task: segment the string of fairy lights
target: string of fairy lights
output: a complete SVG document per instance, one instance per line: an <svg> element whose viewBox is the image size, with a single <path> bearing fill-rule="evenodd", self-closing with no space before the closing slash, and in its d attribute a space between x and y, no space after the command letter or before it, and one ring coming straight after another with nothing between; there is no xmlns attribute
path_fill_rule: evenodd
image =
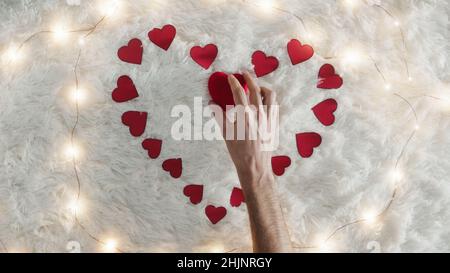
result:
<svg viewBox="0 0 450 273"><path fill-rule="evenodd" d="M74 102L75 108L75 121L71 129L70 136L70 143L66 149L65 153L71 160L76 182L76 196L74 200L68 204L68 208L72 211L75 222L90 238L102 246L105 252L125 252L117 246L117 241L113 238L109 238L102 240L90 232L80 220L78 216L81 208L81 180L79 175L77 158L79 154L79 148L75 141L75 137L80 118L80 102L86 95L80 87L78 71L83 47L86 43L87 38L93 34L101 24L109 17L113 16L119 7L120 1L109 1L107 6L103 1L99 7L102 17L94 24L88 27L77 29L67 29L63 26L58 24L51 29L38 31L30 35L16 47L12 46L3 55L3 59L6 63L11 64L20 61L24 55L21 54L24 46L38 36L44 34L51 34L58 41L62 41L66 39L69 34L82 33L78 40L79 49L73 70L75 84L71 96ZM0 240L0 245L5 252L21 252L20 250L14 251L8 249L4 242Z"/></svg>
<svg viewBox="0 0 450 273"><path fill-rule="evenodd" d="M420 129L418 115L414 107L407 98L398 93L392 94L406 103L414 117L415 122L414 127L402 147L400 152L395 161L392 174L394 182L394 187L391 195L388 201L378 213L373 210L369 210L364 213L362 217L345 223L332 230L328 235L321 238L315 244L307 245L300 245L294 244L294 249L316 249L326 251L333 251L329 246L328 242L339 232L351 226L363 223L373 224L382 220L391 207L398 194L399 188L399 183L403 177L399 165L409 145L419 129ZM342 3L346 5L349 9L353 9L362 4L379 9L391 19L394 26L398 29L401 39L403 51L400 57L405 67L406 74L406 78L410 83L413 79L410 73L408 58L408 49L405 37L405 33L399 19L390 11L385 7L379 3L371 4L366 0L359 1L357 0L343 0ZM278 7L273 0L266 1L252 2L248 0L241 0L243 3L261 7L267 11L274 11L287 14L298 20L302 26L305 33L305 38L312 38L304 19L300 16L288 10ZM380 76L384 83L384 88L388 91L392 89L392 85L388 81L378 64L372 56L368 55L367 57L372 63L376 71ZM355 49L351 49L344 54L341 58L347 59L347 63L355 62L364 57L362 53ZM322 56L315 50L315 54L321 56L323 59L332 60L340 57L334 56ZM438 100L443 100L445 99L434 96L422 95Z"/></svg>
<svg viewBox="0 0 450 273"><path fill-rule="evenodd" d="M81 209L81 198L82 186L79 174L78 162L79 148L76 143L76 133L79 124L80 112L79 102L87 95L80 87L78 71L84 45L88 37L95 33L98 27L114 14L121 4L120 0L113 0L101 6L102 16L96 23L89 27L71 30L58 25L49 30L40 30L30 35L17 46L12 46L3 54L2 58L6 63L11 64L18 62L24 57L22 53L23 47L35 38L43 34L52 34L56 40L65 40L69 34L82 33L78 40L79 48L73 71L75 83L72 96L75 106L75 121L71 129L69 145L66 153L71 160L74 174L77 184L76 196L69 206L73 213L75 222L89 237L100 245L105 252L126 252L119 248L117 240L113 238L102 239L90 232L88 228L80 221L79 216ZM392 193L388 201L378 212L368 211L360 218L343 224L337 227L319 242L309 245L293 245L297 249L307 249L330 250L328 243L336 234L350 226L362 223L373 223L381 221L391 207L398 195L399 184L403 176L399 166L411 141L419 128L419 119L415 109L408 99L398 93L392 94L407 104L414 117L415 125L397 157L393 169L393 179L395 183ZM358 5L364 4L379 9L392 20L394 26L398 28L401 37L403 52L401 57L405 67L407 81L412 81L408 59L408 54L405 33L401 24L397 17L385 7L380 4L370 4L364 0L342 0L341 2L349 8L353 9ZM304 19L300 16L286 9L279 7L274 0L236 0L247 5L252 5L266 11L273 11L288 14L299 21L303 27L307 38L312 38ZM342 59L346 62L351 62L363 57L361 53L354 50L343 56L321 57L325 59ZM388 81L374 58L369 55L368 57L373 64L375 69L383 81L386 90L391 90L392 86ZM211 252L232 252L240 249L236 248L229 251L224 251L223 247L216 247ZM5 252L9 252L7 247L1 239L0 245ZM436 96L423 95L437 100L444 100ZM316 51L316 55L321 55Z"/></svg>
<svg viewBox="0 0 450 273"><path fill-rule="evenodd" d="M80 38L80 47L74 68L73 72L75 79L75 85L73 97L75 104L76 113L75 122L72 128L70 138L70 145L68 153L71 155L72 163L77 185L76 199L74 201L70 206L73 212L75 221L80 228L92 239L101 245L107 250L114 250L118 252L123 252L117 245L116 241L113 239L102 240L94 235L83 225L78 216L79 211L80 207L81 187L81 181L78 173L77 158L77 154L75 142L75 135L79 122L80 114L79 107L80 97L81 97L79 81L78 70L79 65L82 51L82 47L85 43L85 39L89 36L94 33L98 26L105 20L107 16L105 15L91 28L86 30L87 34Z"/></svg>

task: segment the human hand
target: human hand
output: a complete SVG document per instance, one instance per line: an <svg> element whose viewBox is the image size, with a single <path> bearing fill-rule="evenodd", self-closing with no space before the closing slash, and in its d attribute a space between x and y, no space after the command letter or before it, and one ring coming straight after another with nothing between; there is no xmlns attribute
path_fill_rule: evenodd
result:
<svg viewBox="0 0 450 273"><path fill-rule="evenodd" d="M234 111L234 117L230 120L228 112L223 114L222 128L224 137L229 153L238 173L243 189L255 186L260 181L273 181L273 175L271 169L271 161L273 145L278 133L278 106L276 100L276 94L267 88L259 86L254 78L247 71L243 74L249 90L248 96L239 82L231 73L228 77L228 81L231 88L237 111Z"/></svg>
<svg viewBox="0 0 450 273"><path fill-rule="evenodd" d="M222 119L218 120L222 127L223 134L229 153L238 173L248 210L253 242L253 248L255 252L288 252L292 251L288 230L284 221L280 203L276 190L276 186L271 167L271 160L274 141L278 141L278 106L276 102L275 93L265 87L260 87L249 73L245 71L244 75L249 91L248 96L239 82L233 75L229 75L228 81L232 91L235 104L233 111L222 112ZM230 120L227 116L229 112L234 112L234 117ZM268 139L272 145L267 146Z"/></svg>

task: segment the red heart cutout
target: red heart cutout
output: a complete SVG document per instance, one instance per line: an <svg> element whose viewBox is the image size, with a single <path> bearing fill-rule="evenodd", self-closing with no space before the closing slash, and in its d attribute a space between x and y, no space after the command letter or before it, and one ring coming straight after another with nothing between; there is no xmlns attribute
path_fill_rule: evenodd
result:
<svg viewBox="0 0 450 273"><path fill-rule="evenodd" d="M289 167L291 165L291 161L290 157L286 156L275 156L271 158L272 169L275 175L280 176L281 176L285 173L285 169Z"/></svg>
<svg viewBox="0 0 450 273"><path fill-rule="evenodd" d="M312 110L314 114L317 118L324 126L328 126L332 125L335 121L335 118L334 113L337 109L338 104L337 104L336 100L332 99L328 99L313 107Z"/></svg>
<svg viewBox="0 0 450 273"><path fill-rule="evenodd" d="M190 202L195 205L195 204L199 204L202 200L203 194L203 190L204 186L202 185L187 185L186 187L185 185L183 192L185 196L190 198Z"/></svg>
<svg viewBox="0 0 450 273"><path fill-rule="evenodd" d="M172 43L176 35L176 28L172 25L164 25L162 29L156 28L155 28L148 33L148 36L151 41L156 45L161 48L167 51Z"/></svg>
<svg viewBox="0 0 450 273"><path fill-rule="evenodd" d="M228 74L221 72L214 72L210 77L208 82L208 86L209 92L213 101L218 105L226 112L226 105L230 105L234 106L235 104L232 93L231 88L228 82ZM243 87L246 93L247 91L247 85L244 78L242 74L233 74L238 80Z"/></svg>
<svg viewBox="0 0 450 273"><path fill-rule="evenodd" d="M122 115L122 123L127 126L129 127L130 132L132 136L138 137L142 135L145 131L147 120L147 112L130 111L126 112Z"/></svg>
<svg viewBox="0 0 450 273"><path fill-rule="evenodd" d="M314 148L315 148L321 145L322 139L320 135L316 133L312 132L310 133L300 133L296 135L296 139L297 147L299 154L304 158L308 158L312 156Z"/></svg>
<svg viewBox="0 0 450 273"><path fill-rule="evenodd" d="M320 68L318 76L319 80L319 81L317 85L318 88L325 89L336 89L340 88L343 84L343 80L339 75L335 74L335 70L333 66L330 64L325 64Z"/></svg>
<svg viewBox="0 0 450 273"><path fill-rule="evenodd" d="M137 90L132 80L129 76L124 75L124 76L119 77L117 81L117 87L112 93L112 98L114 101L119 103L128 101L138 97L139 95Z"/></svg>
<svg viewBox="0 0 450 273"><path fill-rule="evenodd" d="M304 62L310 59L314 54L314 49L309 45L302 45L301 42L296 39L292 39L288 44L287 47L288 53L292 63L294 65Z"/></svg>
<svg viewBox="0 0 450 273"><path fill-rule="evenodd" d="M230 199L230 205L233 207L239 207L243 201L244 203L245 201L244 195L242 189L235 187L234 187L231 194Z"/></svg>
<svg viewBox="0 0 450 273"><path fill-rule="evenodd" d="M223 207L216 207L212 205L208 205L205 209L205 213L208 218L211 222L212 224L216 224L217 223L225 217L227 213L227 210Z"/></svg>
<svg viewBox="0 0 450 273"><path fill-rule="evenodd" d="M212 64L216 58L218 54L218 49L216 45L212 44L209 44L204 47L196 46L194 46L190 51L190 55L193 60L202 67L207 70Z"/></svg>
<svg viewBox="0 0 450 273"><path fill-rule="evenodd" d="M278 68L279 64L278 59L275 57L271 56L267 57L265 53L262 51L257 51L253 53L252 58L252 63L254 66L254 70L257 77L261 77L266 75L274 71Z"/></svg>
<svg viewBox="0 0 450 273"><path fill-rule="evenodd" d="M142 147L146 150L148 151L148 155L151 159L155 159L158 158L161 152L162 144L162 140L156 139L145 139L142 143Z"/></svg>
<svg viewBox="0 0 450 273"><path fill-rule="evenodd" d="M130 40L127 46L125 46L121 47L118 51L118 55L119 59L125 62L131 63L134 64L141 64L142 60L143 50L142 42L138 39L137 38Z"/></svg>
<svg viewBox="0 0 450 273"><path fill-rule="evenodd" d="M177 178L181 177L182 171L182 160L181 158L178 158L174 159L169 159L164 161L162 165L163 170L164 170L170 173L170 174L173 178Z"/></svg>

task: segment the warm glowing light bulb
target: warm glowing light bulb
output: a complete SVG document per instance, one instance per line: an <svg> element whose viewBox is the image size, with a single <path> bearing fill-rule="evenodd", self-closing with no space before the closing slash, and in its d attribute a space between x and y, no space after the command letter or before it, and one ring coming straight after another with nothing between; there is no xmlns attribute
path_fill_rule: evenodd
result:
<svg viewBox="0 0 450 273"><path fill-rule="evenodd" d="M413 79L410 75L408 78L409 79L407 80L411 82Z"/></svg>
<svg viewBox="0 0 450 273"><path fill-rule="evenodd" d="M400 27L400 22L396 20L395 22L394 20L394 25L398 27L399 25Z"/></svg>
<svg viewBox="0 0 450 273"><path fill-rule="evenodd" d="M118 245L116 240L111 238L105 241L103 247L104 252L116 252L117 250L117 245Z"/></svg>
<svg viewBox="0 0 450 273"><path fill-rule="evenodd" d="M350 47L343 51L342 56L341 54L342 61L344 65L349 65L353 66L359 64L362 60L362 54L360 50L358 48L354 47Z"/></svg>
<svg viewBox="0 0 450 273"><path fill-rule="evenodd" d="M450 110L450 98L443 97L441 100L440 104L443 110L447 112ZM448 94L450 94L450 90L448 90Z"/></svg>
<svg viewBox="0 0 450 273"><path fill-rule="evenodd" d="M420 127L417 123L414 128L416 131L420 129Z"/></svg>
<svg viewBox="0 0 450 273"><path fill-rule="evenodd" d="M224 253L224 249L223 245L219 244L218 244L211 246L210 251L212 253Z"/></svg>
<svg viewBox="0 0 450 273"><path fill-rule="evenodd" d="M74 102L78 103L83 102L86 96L84 95L86 95L84 90L79 88L74 88L71 95Z"/></svg>
<svg viewBox="0 0 450 273"><path fill-rule="evenodd" d="M76 215L80 214L80 213L82 209L82 205L80 201L81 200L73 200L73 201L69 203L68 207L73 214L78 214Z"/></svg>
<svg viewBox="0 0 450 273"><path fill-rule="evenodd" d="M111 16L115 14L119 7L120 3L118 0L111 0L109 1L103 1L101 2L99 7L100 11L103 16Z"/></svg>
<svg viewBox="0 0 450 273"><path fill-rule="evenodd" d="M2 56L3 61L7 63L15 63L21 59L22 57L22 55L19 48L14 47L10 47Z"/></svg>
<svg viewBox="0 0 450 273"><path fill-rule="evenodd" d="M334 251L332 245L329 241L326 240L322 241L319 245L319 251L325 253L329 253Z"/></svg>
<svg viewBox="0 0 450 273"><path fill-rule="evenodd" d="M321 234L323 235L316 236L314 240L314 244L317 248L319 252L333 252L333 244L328 237L328 236Z"/></svg>
<svg viewBox="0 0 450 273"><path fill-rule="evenodd" d="M74 158L78 157L79 153L79 150L77 146L75 145L68 145L65 151L66 156L71 159Z"/></svg>
<svg viewBox="0 0 450 273"><path fill-rule="evenodd" d="M376 221L378 217L377 213L376 212L372 210L368 210L363 214L363 218L365 222L365 223L370 224L374 224Z"/></svg>
<svg viewBox="0 0 450 273"><path fill-rule="evenodd" d="M85 38L84 37L80 37L78 40L78 42L80 46L84 46L85 44Z"/></svg>
<svg viewBox="0 0 450 273"><path fill-rule="evenodd" d="M8 249L8 253L25 253L28 252L24 249L18 248L11 248L13 249Z"/></svg>
<svg viewBox="0 0 450 273"><path fill-rule="evenodd" d="M261 8L264 12L268 12L272 11L275 6L274 0L260 0L258 3Z"/></svg>
<svg viewBox="0 0 450 273"><path fill-rule="evenodd" d="M69 33L68 32L62 25L56 25L53 29L52 31L54 38L57 42L63 42L68 39L67 38Z"/></svg>
<svg viewBox="0 0 450 273"><path fill-rule="evenodd" d="M25 50L21 47L13 44L14 45L9 46L1 56L1 58L4 63L9 65L18 63L19 61L23 59L24 55L23 51Z"/></svg>
<svg viewBox="0 0 450 273"><path fill-rule="evenodd" d="M322 251L326 251L327 247L327 242L325 241L321 242L320 242L318 247L320 247L318 248Z"/></svg>
<svg viewBox="0 0 450 273"><path fill-rule="evenodd" d="M386 83L384 87L385 87L385 90L389 90L388 91L392 89L392 85L390 83Z"/></svg>
<svg viewBox="0 0 450 273"><path fill-rule="evenodd" d="M403 176L402 172L398 169L395 169L393 172L393 178L395 182L396 182L400 181L403 177Z"/></svg>
<svg viewBox="0 0 450 273"><path fill-rule="evenodd" d="M325 41L326 39L325 35L318 29L316 28L313 29L309 28L306 32L305 36L306 36L307 39L309 44L319 45L319 44L323 43L324 39Z"/></svg>
<svg viewBox="0 0 450 273"><path fill-rule="evenodd" d="M356 7L359 3L360 0L344 0L343 2L346 7L350 9L352 9L356 8Z"/></svg>

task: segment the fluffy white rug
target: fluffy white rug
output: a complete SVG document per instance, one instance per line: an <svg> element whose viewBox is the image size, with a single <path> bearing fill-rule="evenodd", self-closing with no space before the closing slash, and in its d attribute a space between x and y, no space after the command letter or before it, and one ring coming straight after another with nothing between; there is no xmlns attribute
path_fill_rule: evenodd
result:
<svg viewBox="0 0 450 273"><path fill-rule="evenodd" d="M360 4L350 12L343 1L278 0L277 5L302 17L313 36L308 37L297 19L281 12L264 13L260 8L244 4L238 0L123 1L119 11L106 19L86 41L80 60L80 83L88 94L80 107L80 121L76 137L80 150L79 169L82 186L82 204L80 220L90 232L103 240L114 238L123 251L251 251L251 244L245 206L231 208L228 196L238 180L222 142L175 141L170 138L170 109L177 104L193 105L193 96L204 96L204 104L209 103L206 83L211 71L237 71L251 68L250 55L258 48L280 59L280 69L260 81L278 92L282 122L280 154L288 154L293 160L292 165L278 181L286 218L293 241L298 245L312 245L341 225L363 216L368 211L381 211L393 192L392 171L397 157L416 124L407 104L393 93L398 93L409 99L417 111L420 129L407 148L400 164L403 175L397 197L380 223L352 225L338 232L328 243L329 250L346 252L368 252L374 249L387 252L449 251L450 231L450 159L450 103L421 95L449 98L450 40L448 18L450 8L446 0L379 1L395 15L403 26L412 81L408 82L402 57L405 52L398 29L387 13L369 4ZM68 205L72 202L76 191L76 182L71 161L64 155L75 119L73 103L68 96L74 85L73 67L78 53L78 34L70 34L65 43L58 44L50 34L41 34L23 47L24 58L13 64L2 64L0 85L0 239L9 250L65 252L70 241L78 241L82 252L101 251L101 247L76 225ZM0 49L3 53L13 43L17 44L34 32L52 27L56 22L64 21L70 29L89 26L100 18L96 1L79 0L7 1L0 2ZM160 137L165 141L160 159L149 160L140 146L141 138L132 138L120 121L122 112L133 109L149 111L149 121L145 136ZM139 100L119 105L110 99L118 75L132 75L141 95ZM345 80L344 87L337 91L322 91L315 88L318 68L325 62L333 63ZM217 44L220 52L212 70L204 71L188 57L191 46L210 42ZM309 62L294 67L290 64L285 47L290 38L298 38L313 45L317 53ZM330 96L338 100L337 122L331 127L322 127L309 110L314 104ZM311 159L302 159L296 151L295 133L315 130L323 136L323 143ZM144 60L140 67L119 62L116 53L118 48L135 36L144 42ZM148 30L171 22L177 27L178 35L167 53L150 43L147 37ZM181 180L172 180L161 168L162 160L178 155L184 159L184 172ZM204 200L198 206L192 206L181 192L185 184L205 184ZM216 225L211 225L203 213L207 204L224 205L229 215ZM361 50L362 58L358 64L346 65L342 62L349 47ZM383 81L369 59L370 54L393 87L386 91Z"/></svg>

